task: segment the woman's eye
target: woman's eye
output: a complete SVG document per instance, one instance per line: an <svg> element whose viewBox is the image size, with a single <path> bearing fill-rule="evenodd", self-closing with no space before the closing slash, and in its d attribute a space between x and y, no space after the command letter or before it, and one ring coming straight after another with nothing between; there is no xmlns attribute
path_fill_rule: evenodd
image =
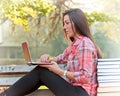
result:
<svg viewBox="0 0 120 96"><path fill-rule="evenodd" d="M67 26L69 23L70 22L66 22Z"/></svg>

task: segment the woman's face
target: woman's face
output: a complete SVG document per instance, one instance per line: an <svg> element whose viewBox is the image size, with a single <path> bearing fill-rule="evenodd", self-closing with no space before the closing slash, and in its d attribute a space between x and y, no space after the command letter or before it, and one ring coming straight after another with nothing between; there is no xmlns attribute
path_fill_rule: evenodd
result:
<svg viewBox="0 0 120 96"><path fill-rule="evenodd" d="M75 30L74 25L70 20L69 16L67 15L65 15L63 19L63 29L68 38L76 36L75 35Z"/></svg>

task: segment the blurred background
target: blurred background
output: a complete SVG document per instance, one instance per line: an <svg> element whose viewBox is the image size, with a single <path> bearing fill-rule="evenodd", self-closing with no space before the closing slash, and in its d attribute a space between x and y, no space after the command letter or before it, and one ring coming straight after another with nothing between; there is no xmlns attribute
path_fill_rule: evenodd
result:
<svg viewBox="0 0 120 96"><path fill-rule="evenodd" d="M24 63L24 58L22 49L21 44L23 41L27 41L29 44L31 53L34 60L38 59L43 53L51 54L51 56L55 56L63 52L64 48L68 45L63 35L62 24L61 19L62 21L62 12L67 9L72 8L78 8L82 9L87 17L89 24L90 29L95 41L101 49L105 58L120 58L120 12L119 14L120 6L120 0L0 0L0 64L19 64Z"/></svg>

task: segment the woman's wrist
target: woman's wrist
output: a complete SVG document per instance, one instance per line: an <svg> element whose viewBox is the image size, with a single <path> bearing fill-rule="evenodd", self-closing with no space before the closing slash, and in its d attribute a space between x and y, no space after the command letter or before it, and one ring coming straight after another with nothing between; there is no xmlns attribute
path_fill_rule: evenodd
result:
<svg viewBox="0 0 120 96"><path fill-rule="evenodd" d="M64 70L60 69L61 70L56 70L58 71L54 72L60 76L63 76L64 72Z"/></svg>
<svg viewBox="0 0 120 96"><path fill-rule="evenodd" d="M63 77L66 77L67 73L67 70L64 70Z"/></svg>
<svg viewBox="0 0 120 96"><path fill-rule="evenodd" d="M66 77L67 76L67 72L69 71L65 70L59 69L61 70L57 71L57 73L59 76Z"/></svg>

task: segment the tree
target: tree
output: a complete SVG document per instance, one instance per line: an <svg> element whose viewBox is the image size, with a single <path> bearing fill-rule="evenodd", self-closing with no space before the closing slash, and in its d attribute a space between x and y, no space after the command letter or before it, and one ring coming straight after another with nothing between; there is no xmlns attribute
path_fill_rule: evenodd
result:
<svg viewBox="0 0 120 96"><path fill-rule="evenodd" d="M14 24L19 24L23 26L26 30L29 30L29 26L28 24L31 19L32 18L36 18L42 15L44 15L48 16L48 15L51 11L55 9L55 6L52 5L52 3L45 0L19 0L15 2L16 1L10 0L1 0L2 5L1 3L1 5L3 9L3 16L6 18L11 19L9 20L13 21Z"/></svg>
<svg viewBox="0 0 120 96"><path fill-rule="evenodd" d="M19 0L15 2L15 0L13 3L13 0L1 0L1 4L3 12L3 17L6 18L7 18L13 22L12 29L15 30L15 25L22 25L25 29L25 31L29 31L30 33L31 29L33 32L33 28L35 29L34 32L35 32L37 36L41 33L40 31L40 27L44 27L42 25L41 19L45 19L44 22L45 24L45 20L46 21L50 23L46 26L48 27L44 26L48 29L43 30L46 34L47 35L42 37L45 37L41 39L45 39L42 41L46 41L49 39L47 38L52 38L56 36L56 34L58 34L60 29L60 27L58 27L58 24L62 23L60 21L62 17L62 15L61 15L64 10L67 9L71 8L71 3L73 3L72 0L57 0L52 3L52 0L48 0L51 1L51 2L49 2L45 0ZM89 23L90 25L95 22L98 21L106 21L110 20L110 18L104 14L95 12L94 12L90 14L85 13L88 18ZM66 4L65 2L72 2ZM10 7L7 6L9 5Z"/></svg>
<svg viewBox="0 0 120 96"><path fill-rule="evenodd" d="M12 25L11 27L14 32L12 36L10 37L14 37L12 39L10 38L9 40L20 42L24 40L25 40L29 41L31 45L36 47L37 48L43 44L40 43L46 42L51 39L54 40L53 38L57 38L57 37L61 39L61 42L65 42L62 40L64 39L58 36L60 36L59 33L62 32L62 25L61 21L62 17L62 13L65 9L69 9L74 3L73 4L72 0L48 0L52 2L52 3L49 2L45 0L18 0L17 2L13 2L13 0L5 0L1 0L0 3L2 7L1 7L3 11L2 14L3 18L5 18L6 19L2 19L4 23L4 21L10 19L8 20L12 21ZM86 11L85 13L88 19L89 23L90 26L96 22L98 21L101 22L106 22L111 21L111 17L107 16L106 14L95 12L93 12L89 14ZM49 48L52 46L56 47L56 45L54 41L50 41L53 42L53 46L48 43L45 44L48 44ZM57 49L58 53L60 52ZM10 6L8 9L8 5ZM63 45L60 49L62 49ZM7 2L9 1L9 3ZM55 54L57 54L56 52ZM54 52L54 49L53 50ZM37 54L37 51L36 52Z"/></svg>

